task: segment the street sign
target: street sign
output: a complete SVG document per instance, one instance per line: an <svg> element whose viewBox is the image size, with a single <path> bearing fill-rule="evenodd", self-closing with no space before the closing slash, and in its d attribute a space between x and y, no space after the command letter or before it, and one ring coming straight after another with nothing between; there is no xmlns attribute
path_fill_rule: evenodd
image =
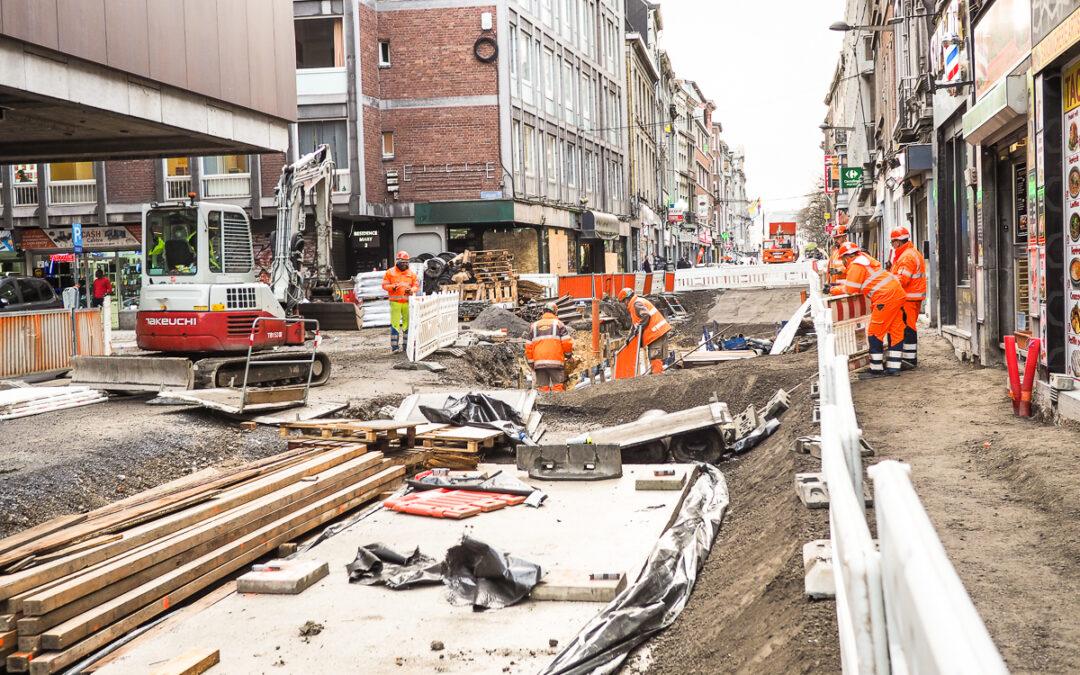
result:
<svg viewBox="0 0 1080 675"><path fill-rule="evenodd" d="M842 181L842 187L846 189L861 187L864 169L861 167L843 167L841 171Z"/></svg>
<svg viewBox="0 0 1080 675"><path fill-rule="evenodd" d="M72 239L73 249L75 254L83 254L83 238L82 225L78 222L74 222L72 225Z"/></svg>

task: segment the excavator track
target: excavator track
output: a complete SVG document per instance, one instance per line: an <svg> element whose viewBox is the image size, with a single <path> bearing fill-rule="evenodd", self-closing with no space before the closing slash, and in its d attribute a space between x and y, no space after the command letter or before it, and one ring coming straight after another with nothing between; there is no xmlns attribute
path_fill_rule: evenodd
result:
<svg viewBox="0 0 1080 675"><path fill-rule="evenodd" d="M288 386L304 386L307 382L311 352L298 351L282 351L253 355L247 379L248 386L266 388ZM238 388L244 385L244 374L247 361L246 356L203 358L192 363L194 389L229 387ZM331 368L329 357L325 353L317 352L311 367L311 386L320 386L328 380Z"/></svg>

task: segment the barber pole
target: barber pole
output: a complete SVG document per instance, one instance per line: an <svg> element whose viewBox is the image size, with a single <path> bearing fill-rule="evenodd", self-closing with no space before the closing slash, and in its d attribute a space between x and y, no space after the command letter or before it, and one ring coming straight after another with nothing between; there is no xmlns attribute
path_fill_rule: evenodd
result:
<svg viewBox="0 0 1080 675"><path fill-rule="evenodd" d="M959 44L955 43L948 47L945 56L945 67L944 69L946 82L952 82L957 79L960 71L960 51Z"/></svg>

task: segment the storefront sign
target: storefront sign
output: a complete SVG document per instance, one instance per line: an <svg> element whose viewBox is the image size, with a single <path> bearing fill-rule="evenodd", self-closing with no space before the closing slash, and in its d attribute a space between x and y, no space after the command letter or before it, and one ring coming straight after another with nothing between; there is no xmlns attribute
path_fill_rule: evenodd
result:
<svg viewBox="0 0 1080 675"><path fill-rule="evenodd" d="M1014 168L1014 189L1015 219L1014 244L1025 244L1028 239L1028 210L1027 169L1026 164L1016 164Z"/></svg>
<svg viewBox="0 0 1080 675"><path fill-rule="evenodd" d="M354 229L352 235L357 245L362 248L377 248L381 245L380 232L376 229Z"/></svg>
<svg viewBox="0 0 1080 675"><path fill-rule="evenodd" d="M685 216L683 212L679 211L668 211L668 223L677 224L682 224L685 220Z"/></svg>
<svg viewBox="0 0 1080 675"><path fill-rule="evenodd" d="M1035 46L1032 51L1032 71L1037 74L1047 67L1052 62L1078 42L1080 42L1080 12L1074 12L1040 41ZM1036 11L1041 5L1052 4L1064 5L1064 0L1036 0ZM1042 23L1038 18L1035 25Z"/></svg>
<svg viewBox="0 0 1080 675"><path fill-rule="evenodd" d="M862 183L864 169L861 167L843 167L841 171L842 182L841 184L844 189L851 189L860 187Z"/></svg>
<svg viewBox="0 0 1080 675"><path fill-rule="evenodd" d="M1011 71L1028 55L1031 49L1031 13L1030 0L995 0L979 21L974 30L975 70L976 96L980 98L987 93L994 84Z"/></svg>
<svg viewBox="0 0 1080 675"><path fill-rule="evenodd" d="M103 227L97 226L81 227L82 245L85 250L108 248L121 248L138 249L141 245L141 226L116 225ZM21 249L26 250L65 249L74 250L73 228L27 228L20 231L21 239Z"/></svg>
<svg viewBox="0 0 1080 675"><path fill-rule="evenodd" d="M1080 376L1080 61L1066 68L1063 75L1063 117L1064 199L1065 269L1066 373L1075 376Z"/></svg>

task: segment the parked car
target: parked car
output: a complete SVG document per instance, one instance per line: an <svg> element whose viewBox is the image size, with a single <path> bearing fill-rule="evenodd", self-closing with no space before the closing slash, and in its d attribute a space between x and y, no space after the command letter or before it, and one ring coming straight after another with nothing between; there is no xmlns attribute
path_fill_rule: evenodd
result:
<svg viewBox="0 0 1080 675"><path fill-rule="evenodd" d="M31 277L5 277L0 279L0 312L34 311L63 308L63 302L48 282L42 279Z"/></svg>

